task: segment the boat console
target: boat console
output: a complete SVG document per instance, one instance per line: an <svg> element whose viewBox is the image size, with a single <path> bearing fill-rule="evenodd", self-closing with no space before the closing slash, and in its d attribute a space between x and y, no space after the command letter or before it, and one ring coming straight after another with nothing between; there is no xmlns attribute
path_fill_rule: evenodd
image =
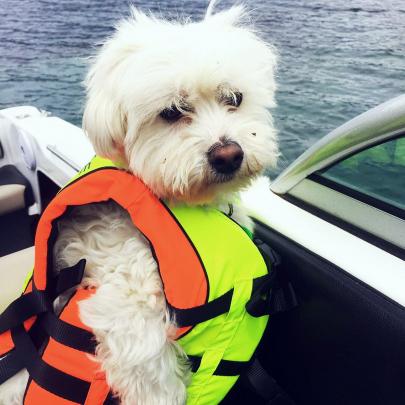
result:
<svg viewBox="0 0 405 405"><path fill-rule="evenodd" d="M15 298L19 295L26 275L32 269L34 262L34 238L36 228L40 215L58 190L88 162L94 154L92 147L81 129L59 118L50 116L50 114L29 106L23 106L0 110L0 286L8 286L1 289L0 300L0 312Z"/></svg>

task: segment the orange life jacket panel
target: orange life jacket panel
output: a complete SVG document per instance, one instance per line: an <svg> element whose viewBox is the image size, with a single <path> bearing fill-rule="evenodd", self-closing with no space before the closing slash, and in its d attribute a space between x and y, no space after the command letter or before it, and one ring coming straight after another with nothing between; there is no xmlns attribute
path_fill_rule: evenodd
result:
<svg viewBox="0 0 405 405"><path fill-rule="evenodd" d="M78 289L58 317L53 313L52 302L60 293L80 283L84 262L80 273L78 267L63 270L56 279L53 275L53 246L56 236L55 222L66 213L69 207L112 200L128 211L134 224L150 242L158 265L167 301L171 307L186 310L206 304L208 287L204 268L193 246L181 229L167 207L136 177L115 167L103 167L102 170L94 170L70 183L58 193L45 210L39 222L35 239L35 262L33 276L22 297L7 308L0 317L0 355L7 355L8 360L1 363L0 368L8 369L8 375L16 368L27 368L30 374L30 380L26 391L24 404L101 404L108 398L109 390L98 364L91 357L94 353L93 335L78 318L77 302L89 296L93 291L86 289ZM186 326L178 329L178 337L187 332L192 326ZM170 241L170 245L162 241L162 233ZM87 347L83 347L82 341L87 342ZM103 402L98 400L104 396Z"/></svg>

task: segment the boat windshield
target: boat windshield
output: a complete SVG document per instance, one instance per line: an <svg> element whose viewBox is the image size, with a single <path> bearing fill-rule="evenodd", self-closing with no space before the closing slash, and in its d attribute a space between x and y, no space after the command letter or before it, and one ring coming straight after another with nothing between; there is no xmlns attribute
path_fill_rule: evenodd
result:
<svg viewBox="0 0 405 405"><path fill-rule="evenodd" d="M341 161L329 168L316 174L350 189L356 191L373 198L405 211L405 135L396 138L364 150Z"/></svg>

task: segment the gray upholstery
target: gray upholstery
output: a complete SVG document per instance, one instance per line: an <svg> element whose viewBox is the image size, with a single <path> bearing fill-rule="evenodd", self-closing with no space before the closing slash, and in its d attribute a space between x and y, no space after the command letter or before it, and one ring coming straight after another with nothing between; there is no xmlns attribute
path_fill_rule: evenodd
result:
<svg viewBox="0 0 405 405"><path fill-rule="evenodd" d="M32 270L34 263L34 247L32 247L1 257L0 258L0 313L7 307L9 303L19 296L21 295L24 282L29 271Z"/></svg>
<svg viewBox="0 0 405 405"><path fill-rule="evenodd" d="M16 211L25 207L25 200L24 198L25 186L20 184L9 184L5 185L0 185L0 216L11 212Z"/></svg>

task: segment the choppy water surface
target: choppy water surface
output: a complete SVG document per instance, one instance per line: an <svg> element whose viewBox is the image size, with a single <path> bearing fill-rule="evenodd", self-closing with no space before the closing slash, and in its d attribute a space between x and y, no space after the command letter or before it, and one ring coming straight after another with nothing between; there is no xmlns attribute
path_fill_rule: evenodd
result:
<svg viewBox="0 0 405 405"><path fill-rule="evenodd" d="M264 37L276 45L282 55L278 75L278 106L274 113L279 131L283 156L279 165L279 171L304 150L327 132L363 111L405 91L405 0L333 0L276 0L260 2L246 0L254 11L253 15ZM113 24L128 13L128 0L2 0L0 11L0 108L16 105L33 105L47 110L75 124L80 125L83 101L82 81L86 70L86 59L94 50L94 46L112 31ZM133 1L136 6L154 11L166 16L189 15L196 19L201 18L206 8L206 1L177 0L153 1ZM225 0L220 3L219 8L225 7L233 2Z"/></svg>

